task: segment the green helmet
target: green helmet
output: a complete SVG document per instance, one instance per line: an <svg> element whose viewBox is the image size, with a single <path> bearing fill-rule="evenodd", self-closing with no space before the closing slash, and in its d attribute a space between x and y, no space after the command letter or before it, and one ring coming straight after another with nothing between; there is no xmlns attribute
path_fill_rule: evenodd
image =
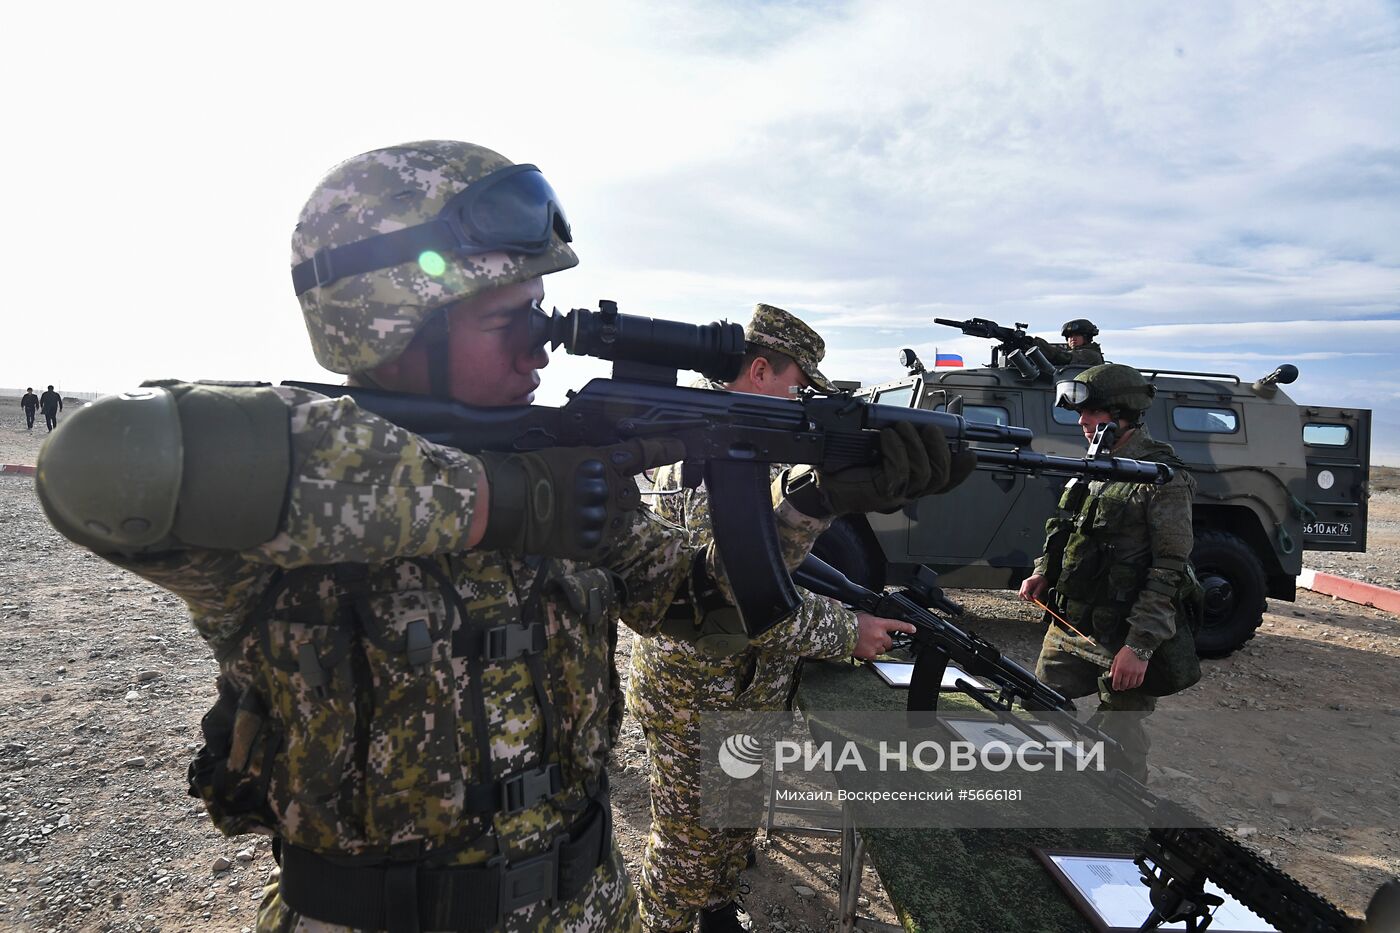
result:
<svg viewBox="0 0 1400 933"><path fill-rule="evenodd" d="M577 265L569 228L557 198L534 165L515 165L494 151L466 142L433 140L403 144L358 155L336 166L321 180L300 213L292 241L293 279L317 361L330 371L354 375L398 357L439 308L491 288L517 283Z"/></svg>
<svg viewBox="0 0 1400 933"><path fill-rule="evenodd" d="M1090 321L1086 319L1074 319L1065 323L1062 328L1062 336L1067 338L1073 335L1081 335L1090 341L1099 334L1098 328Z"/></svg>
<svg viewBox="0 0 1400 933"><path fill-rule="evenodd" d="M1139 423L1143 413L1151 406L1156 390L1135 368L1121 364L1105 363L1085 369L1069 380L1058 383L1056 387L1057 406L1072 410L1093 409L1104 410L1133 424Z"/></svg>

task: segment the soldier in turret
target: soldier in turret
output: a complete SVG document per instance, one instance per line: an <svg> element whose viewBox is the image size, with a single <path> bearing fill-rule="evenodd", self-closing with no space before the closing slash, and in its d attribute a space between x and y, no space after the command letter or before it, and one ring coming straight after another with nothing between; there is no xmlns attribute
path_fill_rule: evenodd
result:
<svg viewBox="0 0 1400 933"><path fill-rule="evenodd" d="M1086 319L1075 319L1065 323L1061 333L1065 339L1065 343L1051 343L1042 338L1034 338L1035 344L1044 352L1051 363L1057 366L1074 365L1083 365L1090 366L1104 363L1105 359L1101 348L1095 339L1100 331L1094 323Z"/></svg>

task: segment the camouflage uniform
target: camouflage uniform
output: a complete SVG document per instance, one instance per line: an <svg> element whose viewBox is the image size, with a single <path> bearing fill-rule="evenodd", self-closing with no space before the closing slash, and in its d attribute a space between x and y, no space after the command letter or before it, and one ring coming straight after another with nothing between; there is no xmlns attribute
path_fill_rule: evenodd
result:
<svg viewBox="0 0 1400 933"><path fill-rule="evenodd" d="M1037 665L1036 675L1069 698L1099 695L1099 712L1142 714L1107 716L1102 725L1122 744L1130 769L1144 776L1149 742L1141 720L1156 707L1156 699L1139 689L1112 691L1107 676L1115 654L1124 644L1139 649L1155 649L1175 632L1178 610L1172 594L1177 590L1193 545L1191 506L1195 482L1167 444L1153 439L1145 427L1138 427L1113 454L1120 457L1167 463L1178 468L1172 481L1163 486L1099 481L1090 482L1083 503L1075 512L1068 511L1075 483L1068 486L1059 510L1047 523L1046 552L1036 561L1034 573L1047 576L1054 587L1055 611L1090 638L1082 638L1052 623L1046 633Z"/></svg>
<svg viewBox="0 0 1400 933"><path fill-rule="evenodd" d="M1034 338L1037 347L1043 351L1050 363L1057 366L1078 365L1090 366L1104 363L1105 361L1101 346L1095 341L1091 340L1077 348L1071 348L1068 343L1051 343L1042 338Z"/></svg>
<svg viewBox="0 0 1400 933"><path fill-rule="evenodd" d="M600 565L467 547L485 464L481 458L428 442L342 399L292 387L202 389L225 402L253 399L259 419L275 411L270 438L289 446L269 460L279 475L246 485L274 489L279 501L257 500L259 522L237 522L237 546L188 544L205 538L166 534L192 512L211 516L254 514L243 487L199 497L208 461L185 459L178 509L138 546L81 513L114 514L126 535L151 524L127 509L127 497L150 503L159 481L114 490L102 475L130 475L136 452L179 481L192 425L178 422L162 445L119 445L102 420L149 409L158 391L98 403L68 420L40 456L37 487L49 517L67 536L181 597L220 664L219 701L204 719L205 746L190 767L190 784L224 834L262 833L278 839L283 873L265 892L258 929L342 933L348 924L394 930L636 930L636 899L611 838L605 776L610 619L652 631L700 556L678 529L639 509ZM319 263L300 297L317 358L327 369L354 374L396 357L443 302L569 267L577 261L566 242L554 235L546 251L531 255L490 253L335 276ZM333 169L304 210L294 238L294 284L318 247L432 218L461 187L509 162L488 150L462 143L430 141L363 154ZM794 566L829 522L807 517L785 502L774 510L785 557ZM111 446L113 469L93 468L99 458L67 456L85 443ZM330 921L298 915L288 901Z"/></svg>
<svg viewBox="0 0 1400 933"><path fill-rule="evenodd" d="M608 620L616 616L645 632L654 627L687 575L693 553L677 530L642 510L604 567L463 548L482 463L470 454L432 444L361 410L351 401L280 386L272 389L290 409L293 451L286 511L275 538L243 552L192 549L141 557L103 555L184 598L196 627L221 663L220 693L231 722L220 739L216 711L206 718L206 747L191 769L191 779L224 833L270 833L303 855L419 861L429 866L480 865L497 856L512 865L547 851L559 835L579 836L606 818ZM534 903L500 917L502 930L635 929L635 898L611 846L575 896L556 904ZM285 905L274 883L259 913L260 930L340 931L347 928L299 917ZM778 524L790 552L804 550L824 525L781 507ZM618 604L613 574L625 581L627 603Z"/></svg>
<svg viewBox="0 0 1400 933"><path fill-rule="evenodd" d="M856 646L857 624L854 614L832 601L803 591L800 611L737 654L711 658L696 643L662 634L635 640L627 697L628 709L643 728L648 743L652 821L639 882L643 924L648 931L690 930L699 910L728 903L736 898L739 876L758 829L714 829L701 824L701 761L715 751L699 744L697 713L721 710L772 711L788 708L795 690L802 658L848 658ZM822 339L794 317L761 303L746 335L750 343L774 348L796 359L814 384L830 386L816 366L823 353ZM687 530L693 545L706 544L712 537L707 490L681 490L680 463L656 471L656 489L681 491L656 496L658 513ZM723 390L723 384L701 382L697 385ZM774 478L783 471L775 465Z"/></svg>

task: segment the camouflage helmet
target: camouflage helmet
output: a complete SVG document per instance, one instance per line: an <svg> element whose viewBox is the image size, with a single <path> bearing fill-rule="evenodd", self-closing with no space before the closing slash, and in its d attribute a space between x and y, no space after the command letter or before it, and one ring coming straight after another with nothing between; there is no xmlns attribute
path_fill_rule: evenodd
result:
<svg viewBox="0 0 1400 933"><path fill-rule="evenodd" d="M1150 406L1155 395L1155 387L1147 381L1137 369L1122 364L1104 363L1085 369L1069 380L1058 383L1056 387L1056 403L1059 407L1077 411L1088 408L1106 411L1131 423L1136 423Z"/></svg>
<svg viewBox="0 0 1400 933"><path fill-rule="evenodd" d="M343 374L363 373L399 356L440 307L493 288L517 283L577 265L567 224L552 191L534 166L518 166L490 149L459 141L433 140L408 143L360 154L337 165L320 181L300 213L292 239L293 277L315 355L322 367ZM529 206L544 216L538 242L529 247L492 247L486 252L463 239L463 222L452 212L467 213L463 196L476 182L519 174L532 180L535 196L549 199ZM394 243L391 251L370 252L386 244L386 234L413 237L415 230L424 236ZM457 247L439 247L437 238L455 235Z"/></svg>
<svg viewBox="0 0 1400 933"><path fill-rule="evenodd" d="M1073 319L1064 324L1061 332L1062 336L1067 338L1073 335L1083 335L1087 340L1091 340L1098 335L1099 331L1095 324L1087 319Z"/></svg>

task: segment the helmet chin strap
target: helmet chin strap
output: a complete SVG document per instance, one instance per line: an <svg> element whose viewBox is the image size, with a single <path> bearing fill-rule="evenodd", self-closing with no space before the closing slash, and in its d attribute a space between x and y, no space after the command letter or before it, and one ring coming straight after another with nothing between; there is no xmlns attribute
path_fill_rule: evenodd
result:
<svg viewBox="0 0 1400 933"><path fill-rule="evenodd" d="M448 314L444 310L440 310L428 318L419 335L424 341L427 357L430 393L434 396L446 400L451 400L451 374L449 330Z"/></svg>

